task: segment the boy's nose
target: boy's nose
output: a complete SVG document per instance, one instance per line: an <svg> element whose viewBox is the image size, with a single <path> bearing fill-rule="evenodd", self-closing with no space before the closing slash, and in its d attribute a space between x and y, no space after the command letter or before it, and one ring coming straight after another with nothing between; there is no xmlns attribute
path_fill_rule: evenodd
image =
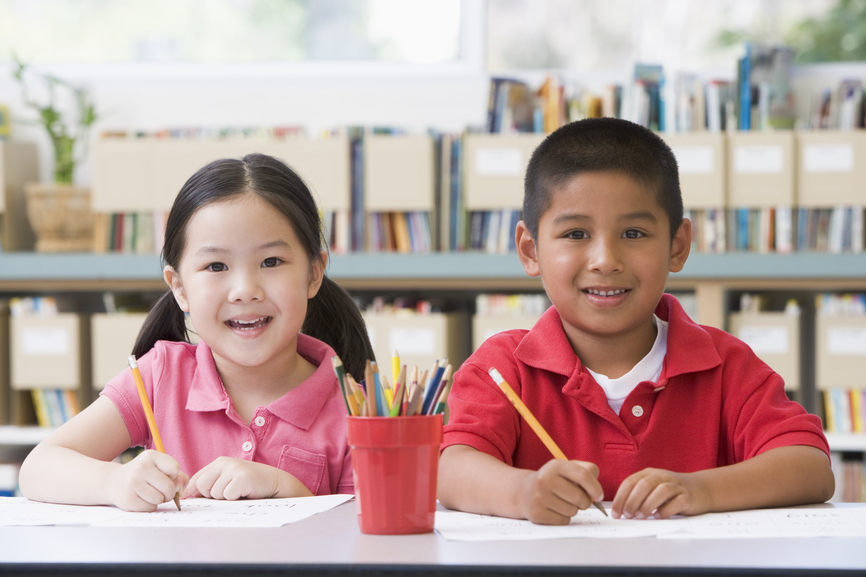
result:
<svg viewBox="0 0 866 577"><path fill-rule="evenodd" d="M589 267L592 271L604 274L609 274L621 271L623 268L622 262L617 243L612 241L600 240L593 244L590 254Z"/></svg>

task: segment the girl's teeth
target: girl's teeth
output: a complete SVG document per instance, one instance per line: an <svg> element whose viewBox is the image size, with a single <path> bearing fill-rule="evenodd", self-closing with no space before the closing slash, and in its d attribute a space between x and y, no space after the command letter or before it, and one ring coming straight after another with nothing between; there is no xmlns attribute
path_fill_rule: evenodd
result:
<svg viewBox="0 0 866 577"><path fill-rule="evenodd" d="M233 328L240 330L251 330L263 326L267 321L269 317L261 317L261 318L249 321L236 320L228 321L228 324Z"/></svg>

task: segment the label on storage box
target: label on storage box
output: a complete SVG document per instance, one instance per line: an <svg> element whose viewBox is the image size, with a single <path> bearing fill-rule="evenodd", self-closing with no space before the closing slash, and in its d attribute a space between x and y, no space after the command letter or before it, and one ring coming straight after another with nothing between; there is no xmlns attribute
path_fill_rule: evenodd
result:
<svg viewBox="0 0 866 577"><path fill-rule="evenodd" d="M433 329L425 328L394 328L389 331L389 349L398 350L401 355L434 355L437 353L436 348L436 334Z"/></svg>
<svg viewBox="0 0 866 577"><path fill-rule="evenodd" d="M478 149L475 156L475 171L477 175L484 176L519 176L523 174L524 166L523 152L519 149L488 149Z"/></svg>
<svg viewBox="0 0 866 577"><path fill-rule="evenodd" d="M866 356L866 327L829 327L827 330L827 352L832 355L849 356Z"/></svg>
<svg viewBox="0 0 866 577"><path fill-rule="evenodd" d="M741 145L734 148L734 171L738 174L778 174L783 172L784 164L784 154L781 146L771 145Z"/></svg>
<svg viewBox="0 0 866 577"><path fill-rule="evenodd" d="M70 334L67 329L60 327L28 327L21 330L21 349L23 354L27 356L63 356L69 354L71 350Z"/></svg>
<svg viewBox="0 0 866 577"><path fill-rule="evenodd" d="M738 338L748 344L756 354L772 354L783 355L789 353L789 332L786 327L766 326L746 326L739 329L738 334Z"/></svg>
<svg viewBox="0 0 866 577"><path fill-rule="evenodd" d="M706 146L677 146L671 148L678 165L679 174L711 174L714 170L714 155L712 147Z"/></svg>

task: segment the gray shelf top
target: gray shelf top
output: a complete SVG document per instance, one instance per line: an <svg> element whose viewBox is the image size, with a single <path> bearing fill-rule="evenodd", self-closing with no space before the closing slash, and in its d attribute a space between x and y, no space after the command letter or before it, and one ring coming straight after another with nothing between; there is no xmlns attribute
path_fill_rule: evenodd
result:
<svg viewBox="0 0 866 577"><path fill-rule="evenodd" d="M335 279L515 279L527 278L515 254L458 253L397 254L393 253L332 254L328 274ZM692 254L683 271L670 277L682 280L697 279L866 279L866 254L823 254L817 253L775 254L728 253L724 254ZM0 281L79 280L157 280L162 278L162 268L158 255L71 253L45 253L20 252L16 253L0 253Z"/></svg>

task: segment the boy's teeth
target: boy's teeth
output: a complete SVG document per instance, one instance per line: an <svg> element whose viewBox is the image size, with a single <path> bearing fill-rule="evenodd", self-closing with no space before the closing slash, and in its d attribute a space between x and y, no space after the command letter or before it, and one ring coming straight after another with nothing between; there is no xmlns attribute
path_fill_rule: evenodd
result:
<svg viewBox="0 0 866 577"><path fill-rule="evenodd" d="M625 291L620 289L608 291L606 292L592 289L588 289L587 292L594 295L603 296L612 296L624 293Z"/></svg>

